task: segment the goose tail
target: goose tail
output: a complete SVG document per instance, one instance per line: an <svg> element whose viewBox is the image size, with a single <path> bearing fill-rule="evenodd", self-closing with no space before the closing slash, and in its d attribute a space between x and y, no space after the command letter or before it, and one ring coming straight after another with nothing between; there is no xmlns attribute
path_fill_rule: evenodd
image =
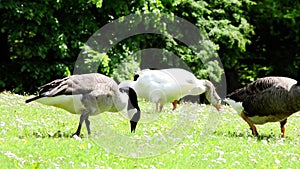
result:
<svg viewBox="0 0 300 169"><path fill-rule="evenodd" d="M36 100L43 97L42 95L37 95L39 96L36 96L32 98L25 100L25 103L28 103Z"/></svg>
<svg viewBox="0 0 300 169"><path fill-rule="evenodd" d="M238 112L236 113L240 113L239 114L244 111L244 109L242 105L242 102L238 102L229 98L225 98L223 101L228 104L236 111Z"/></svg>

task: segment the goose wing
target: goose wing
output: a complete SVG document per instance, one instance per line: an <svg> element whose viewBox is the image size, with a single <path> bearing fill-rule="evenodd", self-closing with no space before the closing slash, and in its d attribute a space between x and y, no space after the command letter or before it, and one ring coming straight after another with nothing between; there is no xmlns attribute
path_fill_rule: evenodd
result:
<svg viewBox="0 0 300 169"><path fill-rule="evenodd" d="M284 77L265 77L253 82L242 88L237 90L227 96L230 98L238 102L242 102L245 112L249 117L254 116L275 116L283 119L288 113L288 115L295 111L291 105L291 94L290 90L297 82L296 80Z"/></svg>
<svg viewBox="0 0 300 169"><path fill-rule="evenodd" d="M42 97L51 97L61 95L70 95L85 94L93 92L98 91L102 93L105 92L110 92L112 89L117 91L118 87L116 83L113 79L112 79L104 75L95 73L90 74L74 75L62 79L58 79L39 87L39 95L33 98L26 100L26 103L33 101Z"/></svg>
<svg viewBox="0 0 300 169"><path fill-rule="evenodd" d="M249 84L242 88L238 89L231 93L227 95L227 97L234 100L238 102L242 102L247 98L250 96L259 94L263 92L272 88L276 88L280 87L289 90L292 86L293 85L297 83L297 81L293 79L284 77L264 77L266 78L261 78Z"/></svg>
<svg viewBox="0 0 300 169"><path fill-rule="evenodd" d="M146 99L150 99L151 101L155 102L164 98L165 102L173 101L181 97L190 90L196 87L196 79L193 74L185 70L181 69L172 69L152 70L148 70L146 69L141 72L137 73L139 76L136 81L132 86L137 92L138 96Z"/></svg>

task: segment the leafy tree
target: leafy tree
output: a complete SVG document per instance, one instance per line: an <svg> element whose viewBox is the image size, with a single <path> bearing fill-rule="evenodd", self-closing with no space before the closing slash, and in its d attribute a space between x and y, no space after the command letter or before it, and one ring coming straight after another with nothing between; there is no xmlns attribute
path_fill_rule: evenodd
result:
<svg viewBox="0 0 300 169"><path fill-rule="evenodd" d="M218 81L223 73L220 66L210 58L218 56L213 52L217 50L222 59L224 66L229 68L234 66L242 56L250 42L250 38L253 33L253 28L249 22L249 12L253 4L250 0L202 1L182 0L154 1L150 0L122 1L113 0L107 1L94 0L88 1L48 1L35 1L31 2L7 0L0 2L1 26L0 37L3 54L0 59L2 74L0 78L0 90L12 90L17 93L24 92L34 92L38 86L49 81L72 73L77 56L81 52L85 58L80 61L93 65L100 65L97 71L120 79L128 78L129 74L125 76L119 74L117 67L125 61L136 61L128 65L126 72L133 71L138 64L144 64L134 53L149 48L157 48L167 52L162 53L165 58L164 62L168 65L170 63L168 59L170 52L175 54L186 63L199 78L213 78L212 80ZM161 30L161 34L147 34L137 35L120 41L106 53L102 53L85 44L91 35L104 25L129 14L146 14L152 13L159 17L169 13L170 19L174 16L178 16L190 22L198 27L202 35L210 38L201 42L206 48L200 51L184 44L178 39L170 38L170 32L166 31L158 18L154 25ZM171 64L178 64L176 60ZM116 28L115 32L122 31ZM132 26L139 23L135 22Z"/></svg>
<svg viewBox="0 0 300 169"><path fill-rule="evenodd" d="M258 2L250 8L245 10L249 22L253 25L255 33L252 37L250 37L251 44L247 46L247 51L240 54L231 54L239 57L234 57L235 59L230 61L227 67L226 75L232 79L238 79L238 83L231 83L232 86L230 90L261 77L273 75L274 76L285 76L299 79L300 75L299 70L299 52L299 42L300 36L299 32L300 24L299 20L300 16L300 4L298 1L284 0L275 1L269 0L258 1ZM231 53L225 52L227 54Z"/></svg>
<svg viewBox="0 0 300 169"><path fill-rule="evenodd" d="M158 15L165 13L172 15L178 16L187 20L199 27L203 35L208 37L213 41L207 41L208 51L218 50L220 47L222 51L241 54L240 53L246 51L246 45L250 43L249 37L253 34L253 28L247 21L246 13L242 10L250 8L250 6L254 4L250 1L223 1L217 2L184 0L186 1L144 1L144 3L138 3L133 12L129 7L123 4L122 8L114 3L107 4L103 3L103 7L107 9L120 9L122 14L135 13L154 13ZM203 58L213 55L207 53L197 57L197 54L191 49L176 40L157 36L151 36L151 39L144 36L133 37L133 40L124 41L121 48L116 49L122 53L126 53L126 51L121 49L132 50L134 51L152 47L162 48L172 52L181 58L192 70L199 78L215 77L211 80L220 80L220 75L223 73L220 69L219 65L213 62L210 64L203 65ZM226 61L224 66L232 65L228 60L232 60L239 56L232 57L231 55L221 54L222 60ZM111 18L117 18L120 16L112 15ZM107 12L113 14L115 12ZM158 44L157 42L162 42Z"/></svg>
<svg viewBox="0 0 300 169"><path fill-rule="evenodd" d="M2 72L6 72L0 77L0 88L17 92L34 91L36 87L53 79L69 75L73 65L74 59L78 54L82 45L90 35L93 32L98 28L97 23L90 10L93 6L91 2L81 1L77 2L73 1L15 1L10 0L6 1L2 1L0 5L1 21L1 44L4 55L2 55L0 59Z"/></svg>

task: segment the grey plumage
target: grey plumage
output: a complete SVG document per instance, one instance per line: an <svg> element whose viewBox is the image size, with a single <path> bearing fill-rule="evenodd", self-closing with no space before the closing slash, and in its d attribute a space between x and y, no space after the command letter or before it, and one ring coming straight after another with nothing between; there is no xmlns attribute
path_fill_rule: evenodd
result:
<svg viewBox="0 0 300 169"><path fill-rule="evenodd" d="M89 134L91 133L89 127L90 123L88 119L89 115L96 115L105 111L112 112L122 111L127 109L130 96L128 98L128 93L124 93L120 91L117 83L111 78L101 74L95 73L91 73L91 74L73 75L62 79L58 79L44 85L39 88L39 95L33 98L26 100L26 104L34 100L43 104L53 106L64 109L68 111L73 114L81 114L78 128L74 135L80 136L81 127L84 120ZM138 111L137 113L140 113L139 106L135 107ZM137 99L136 102L134 105L137 105Z"/></svg>
<svg viewBox="0 0 300 169"><path fill-rule="evenodd" d="M243 112L239 112L243 118L250 126L254 135L258 134L254 125L255 124L263 124L269 122L280 122L282 135L284 138L285 132L284 126L286 122L288 117L294 113L300 110L300 86L297 85L297 81L293 79L285 77L266 77L257 80L240 89L238 89L232 93L228 94L227 98L231 99L237 102L241 102L244 110Z"/></svg>

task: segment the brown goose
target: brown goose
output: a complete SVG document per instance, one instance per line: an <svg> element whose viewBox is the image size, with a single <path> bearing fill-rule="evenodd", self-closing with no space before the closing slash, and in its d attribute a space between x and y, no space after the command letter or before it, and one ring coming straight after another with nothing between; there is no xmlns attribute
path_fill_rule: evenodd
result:
<svg viewBox="0 0 300 169"><path fill-rule="evenodd" d="M81 136L80 135L81 128L84 121L89 135L91 133L90 128L90 122L88 119L90 115L96 115L102 113L106 111L111 112L116 112L126 110L130 108L136 108L137 112L133 116L130 121L131 125L131 132L135 132L136 125L140 118L140 110L138 105L137 98L136 94L134 90L130 88L123 88L119 89L117 83L111 78L101 74L95 73L91 73L91 74L73 75L62 79L58 79L44 85L39 88L39 95L30 99L26 100L26 104L32 101L36 101L43 104L57 107L65 110L73 114L81 114L79 124L77 130L73 135ZM130 101L132 105L129 104L129 100Z"/></svg>
<svg viewBox="0 0 300 169"><path fill-rule="evenodd" d="M287 122L287 118L294 113L300 110L300 87L296 80L290 78L284 77L265 77L251 83L246 86L235 91L227 95L228 99L223 100L232 106L248 124L250 127L254 136L257 136L258 134L257 130L254 124L264 124L268 122L280 122L281 132L281 136L285 138L285 125Z"/></svg>

